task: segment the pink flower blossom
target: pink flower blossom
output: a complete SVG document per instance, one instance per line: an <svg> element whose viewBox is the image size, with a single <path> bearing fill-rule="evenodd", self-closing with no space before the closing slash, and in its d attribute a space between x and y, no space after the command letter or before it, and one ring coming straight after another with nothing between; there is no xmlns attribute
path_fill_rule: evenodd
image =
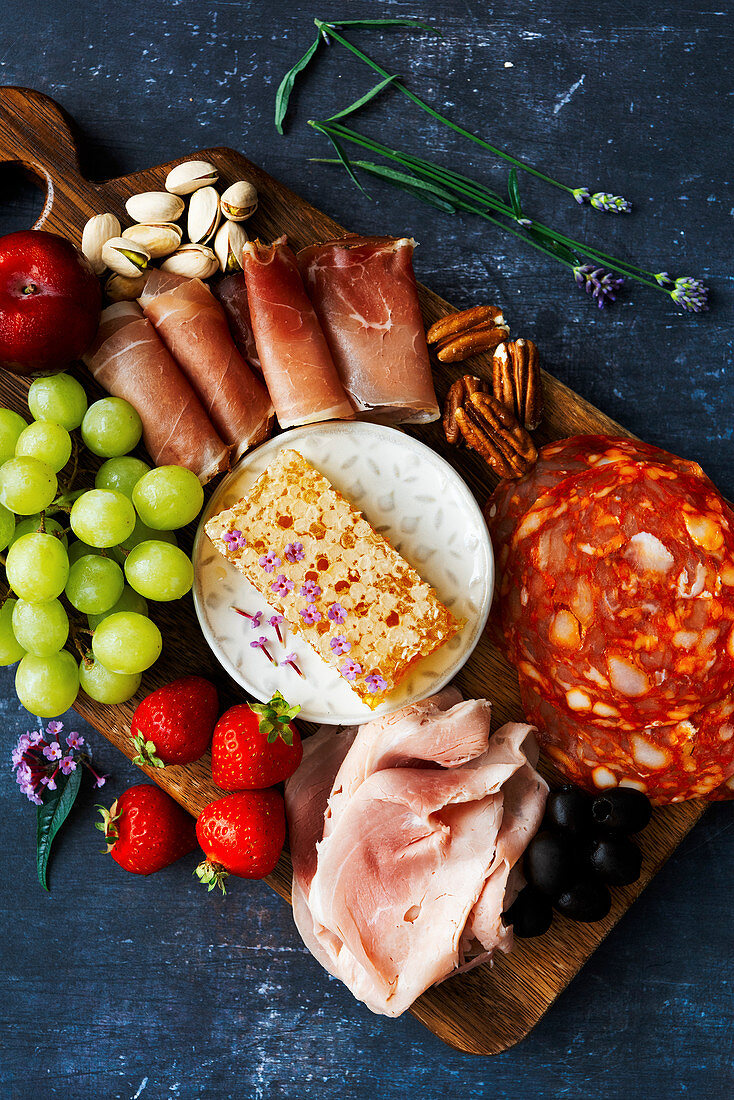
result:
<svg viewBox="0 0 734 1100"><path fill-rule="evenodd" d="M321 587L312 580L307 580L301 587L300 591L303 596L307 598L308 603L314 603L319 595L321 595L322 591Z"/></svg>
<svg viewBox="0 0 734 1100"><path fill-rule="evenodd" d="M49 722L46 728L46 731L49 735L54 736L58 735L62 731L63 727L63 723L57 720L52 720L54 721Z"/></svg>
<svg viewBox="0 0 734 1100"><path fill-rule="evenodd" d="M234 529L231 531L223 533L222 539L225 543L229 551L234 551L246 547L246 540L242 533L239 529Z"/></svg>
<svg viewBox="0 0 734 1100"><path fill-rule="evenodd" d="M58 760L62 755L62 751L58 741L53 741L43 749L43 755L50 761Z"/></svg>
<svg viewBox="0 0 734 1100"><path fill-rule="evenodd" d="M351 650L351 644L344 635L334 636L330 641L330 648L338 655L343 655Z"/></svg>
<svg viewBox="0 0 734 1100"><path fill-rule="evenodd" d="M347 612L339 602L334 602L329 609L328 614L329 619L339 624L343 624L346 620L347 616Z"/></svg>
<svg viewBox="0 0 734 1100"><path fill-rule="evenodd" d="M320 612L310 605L309 606L299 611L299 615L301 615L305 624L312 625L321 620L322 617Z"/></svg>
<svg viewBox="0 0 734 1100"><path fill-rule="evenodd" d="M54 776L48 777L46 786L49 791L56 791L57 787Z"/></svg>
<svg viewBox="0 0 734 1100"><path fill-rule="evenodd" d="M266 636L261 636L257 639L250 642L250 648L260 649L272 664L276 665L276 663L268 649L267 644L268 640Z"/></svg>
<svg viewBox="0 0 734 1100"><path fill-rule="evenodd" d="M384 691L387 687L387 683L380 673L378 671L368 674L365 679L370 693L376 693L380 691Z"/></svg>
<svg viewBox="0 0 734 1100"><path fill-rule="evenodd" d="M30 746L34 746L38 745L44 741L43 731L35 730L26 734Z"/></svg>
<svg viewBox="0 0 734 1100"><path fill-rule="evenodd" d="M104 786L106 782L107 776L103 775L97 775L94 786L96 788L100 788Z"/></svg>
<svg viewBox="0 0 734 1100"><path fill-rule="evenodd" d="M362 673L362 668L359 663L350 658L342 664L339 671L344 678L350 681L355 680L357 675Z"/></svg>
<svg viewBox="0 0 734 1100"><path fill-rule="evenodd" d="M303 559L305 555L301 542L292 542L287 545L285 551L285 556L288 561L292 563L295 563Z"/></svg>
<svg viewBox="0 0 734 1100"><path fill-rule="evenodd" d="M76 732L71 732L66 739L66 745L73 749L80 749L84 744L84 738Z"/></svg>
<svg viewBox="0 0 734 1100"><path fill-rule="evenodd" d="M281 573L270 586L271 590L281 597L286 595L293 590L294 582Z"/></svg>
<svg viewBox="0 0 734 1100"><path fill-rule="evenodd" d="M286 655L282 663L289 666L303 679L304 675L297 662L297 658L295 652Z"/></svg>
<svg viewBox="0 0 734 1100"><path fill-rule="evenodd" d="M268 553L259 558L259 564L264 571L271 574L275 568L279 567L282 563L280 558L276 555L274 551L268 551Z"/></svg>
<svg viewBox="0 0 734 1100"><path fill-rule="evenodd" d="M269 618L268 622L274 629L279 642L282 644L284 640L283 635L280 628L282 623L284 622L284 617L279 614L275 614Z"/></svg>
<svg viewBox="0 0 734 1100"><path fill-rule="evenodd" d="M263 614L260 610L252 616L250 621L251 629L255 629L260 628L262 622Z"/></svg>
<svg viewBox="0 0 734 1100"><path fill-rule="evenodd" d="M60 767L61 770L64 775L68 775L77 769L77 763L71 755L65 757L61 760Z"/></svg>

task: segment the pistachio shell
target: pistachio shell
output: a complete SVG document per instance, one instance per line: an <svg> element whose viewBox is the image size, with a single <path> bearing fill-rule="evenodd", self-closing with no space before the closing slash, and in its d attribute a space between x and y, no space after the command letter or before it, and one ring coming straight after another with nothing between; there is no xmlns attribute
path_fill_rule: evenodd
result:
<svg viewBox="0 0 734 1100"><path fill-rule="evenodd" d="M242 180L234 183L224 191L221 197L221 209L226 219L236 222L244 221L254 213L258 204L258 192L252 183Z"/></svg>
<svg viewBox="0 0 734 1100"><path fill-rule="evenodd" d="M131 301L137 299L141 292L146 280L146 275L131 278L116 274L112 274L108 279L105 285L105 293L112 302L125 301Z"/></svg>
<svg viewBox="0 0 734 1100"><path fill-rule="evenodd" d="M126 202L126 209L129 215L136 223L151 224L156 224L175 221L180 217L185 208L185 202L180 196L171 194L166 191L153 191L132 195Z"/></svg>
<svg viewBox="0 0 734 1100"><path fill-rule="evenodd" d="M163 262L161 270L191 278L206 279L215 273L219 266L217 258L212 249L204 245L196 243L183 245Z"/></svg>
<svg viewBox="0 0 734 1100"><path fill-rule="evenodd" d="M106 266L102 258L102 248L109 239L120 235L121 228L120 223L116 216L108 212L92 216L85 225L82 236L82 252L90 262L95 274L102 274Z"/></svg>
<svg viewBox="0 0 734 1100"><path fill-rule="evenodd" d="M226 220L219 228L216 234L213 247L223 274L228 275L241 270L243 249L249 238L245 230L239 223Z"/></svg>
<svg viewBox="0 0 734 1100"><path fill-rule="evenodd" d="M215 166L209 162L198 160L190 160L182 163L173 168L166 178L165 186L167 191L177 195L184 195L192 193L202 187L214 184L218 181L218 172Z"/></svg>
<svg viewBox="0 0 734 1100"><path fill-rule="evenodd" d="M181 245L182 231L180 227L174 223L159 223L157 224L139 224L129 227L123 232L122 237L135 242L143 247L153 259L169 255Z"/></svg>
<svg viewBox="0 0 734 1100"><path fill-rule="evenodd" d="M220 203L219 196L215 188L210 185L199 189L192 194L189 204L188 217L188 233L191 243L208 243L214 234L220 221Z"/></svg>
<svg viewBox="0 0 734 1100"><path fill-rule="evenodd" d="M144 247L136 242L122 237L114 237L105 242L102 248L102 261L115 273L129 277L137 277L149 267L150 255Z"/></svg>

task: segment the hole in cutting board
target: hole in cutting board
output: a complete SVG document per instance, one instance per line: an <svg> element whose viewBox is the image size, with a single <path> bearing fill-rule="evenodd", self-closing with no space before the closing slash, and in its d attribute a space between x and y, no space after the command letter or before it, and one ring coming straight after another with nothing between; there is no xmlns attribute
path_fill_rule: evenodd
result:
<svg viewBox="0 0 734 1100"><path fill-rule="evenodd" d="M46 199L46 188L43 182L21 164L12 162L0 164L0 234L5 234L32 227L42 213Z"/></svg>

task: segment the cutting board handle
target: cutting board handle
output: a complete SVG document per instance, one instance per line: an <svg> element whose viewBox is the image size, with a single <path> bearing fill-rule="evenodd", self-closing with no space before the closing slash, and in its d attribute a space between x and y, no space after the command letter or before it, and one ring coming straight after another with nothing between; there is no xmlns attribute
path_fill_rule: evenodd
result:
<svg viewBox="0 0 734 1100"><path fill-rule="evenodd" d="M61 107L50 97L29 88L6 86L0 88L0 162L19 162L39 179L47 194L45 207L34 228L49 227L63 218L64 208L76 205L89 196L90 185L81 176L76 147L67 118Z"/></svg>

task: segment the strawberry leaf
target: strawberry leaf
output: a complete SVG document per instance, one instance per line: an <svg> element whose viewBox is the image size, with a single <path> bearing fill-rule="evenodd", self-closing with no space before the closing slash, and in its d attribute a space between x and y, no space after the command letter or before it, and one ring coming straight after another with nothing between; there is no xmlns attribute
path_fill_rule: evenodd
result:
<svg viewBox="0 0 734 1100"><path fill-rule="evenodd" d="M160 768L166 767L164 761L157 756L157 748L155 744L152 740L146 740L142 734L138 734L133 740L134 747L138 750L138 754L133 758L132 762L138 765Z"/></svg>
<svg viewBox="0 0 734 1100"><path fill-rule="evenodd" d="M80 788L82 769L78 766L55 791L50 793L38 808L37 819L37 874L41 886L48 891L47 878L47 869L53 840L70 812Z"/></svg>

